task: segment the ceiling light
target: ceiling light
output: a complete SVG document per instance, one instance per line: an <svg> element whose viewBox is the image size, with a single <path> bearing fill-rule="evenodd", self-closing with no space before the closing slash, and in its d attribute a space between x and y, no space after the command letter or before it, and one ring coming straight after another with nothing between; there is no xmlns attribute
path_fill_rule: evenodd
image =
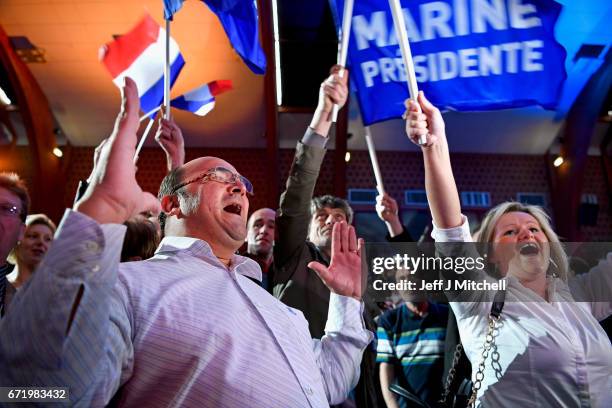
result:
<svg viewBox="0 0 612 408"><path fill-rule="evenodd" d="M59 147L55 147L52 152L53 152L53 154L59 158L63 157L63 152Z"/></svg>
<svg viewBox="0 0 612 408"><path fill-rule="evenodd" d="M10 99L6 93L1 87L0 89L0 104L5 105L11 105L12 103Z"/></svg>

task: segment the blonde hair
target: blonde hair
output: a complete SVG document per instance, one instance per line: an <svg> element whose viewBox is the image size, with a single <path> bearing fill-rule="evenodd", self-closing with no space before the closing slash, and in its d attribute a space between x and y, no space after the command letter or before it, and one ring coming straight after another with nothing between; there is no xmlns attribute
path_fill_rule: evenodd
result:
<svg viewBox="0 0 612 408"><path fill-rule="evenodd" d="M56 226L54 222L45 214L40 213L38 214L32 214L27 216L24 224L28 227L34 225L44 225L48 227L54 235L56 231Z"/></svg>
<svg viewBox="0 0 612 408"><path fill-rule="evenodd" d="M552 228L550 218L544 209L538 206L519 203L519 202L510 201L499 204L488 212L483 220L479 229L478 242L483 243L492 243L495 227L499 220L504 214L512 212L521 212L526 213L532 216L536 219L550 243L550 255L552 267L556 269L555 272L562 280L567 281L569 268L568 258L563 248L559 238Z"/></svg>
<svg viewBox="0 0 612 408"><path fill-rule="evenodd" d="M48 227L54 236L56 229L56 225L47 215L40 213L38 214L32 214L27 216L25 220L26 230L27 232L27 228L34 225L43 225ZM11 251L7 257L7 261L12 264L17 265L17 257L16 253L17 247L16 245Z"/></svg>

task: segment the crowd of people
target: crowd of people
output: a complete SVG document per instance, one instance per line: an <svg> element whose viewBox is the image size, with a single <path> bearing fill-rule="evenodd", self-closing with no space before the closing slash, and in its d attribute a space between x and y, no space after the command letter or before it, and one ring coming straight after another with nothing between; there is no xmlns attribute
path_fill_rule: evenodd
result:
<svg viewBox="0 0 612 408"><path fill-rule="evenodd" d="M573 279L567 259L543 209L513 202L499 204L485 216L477 240L488 244L493 270L473 269L464 274L442 273L441 279L505 280L506 290L462 293L439 303L422 294L402 292L400 300L387 310L366 296L365 243L354 233L352 208L346 200L330 195L312 196L326 151L333 105L343 106L348 96L347 79L336 66L321 85L318 104L309 127L299 141L278 209L262 208L248 213L253 186L231 163L217 157L201 157L186 163L182 133L174 121L161 118L156 139L166 154L167 173L156 197L142 190L136 181L133 160L137 138L139 106L136 86L128 77L122 91L122 104L113 133L96 149L92 174L80 187L73 208L66 211L58 227L44 214L31 214L26 184L14 173L0 173L0 386L68 387L71 406L325 407L332 405L352 407L612 407L612 344L598 322L612 314L612 252L589 271ZM472 255L478 249L472 244L448 247L448 243L473 242L466 216L462 215L441 113L420 93L417 101L407 101L406 134L422 151L426 175L425 182L438 254L451 256ZM397 201L385 193L377 198L376 211L388 230L388 242L414 242L400 218ZM575 302L572 293L578 290L599 302Z"/></svg>

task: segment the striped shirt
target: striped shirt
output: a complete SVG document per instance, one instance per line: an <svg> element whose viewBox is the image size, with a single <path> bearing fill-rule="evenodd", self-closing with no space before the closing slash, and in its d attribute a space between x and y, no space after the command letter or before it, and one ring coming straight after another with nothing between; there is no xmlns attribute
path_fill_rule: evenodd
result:
<svg viewBox="0 0 612 408"><path fill-rule="evenodd" d="M397 366L397 381L399 385L409 390L424 401L434 402L440 397L444 362L444 345L448 315L448 306L434 303L430 303L426 314L422 317L414 313L404 303L398 308L388 311L379 318L377 332L378 339L376 361L391 364Z"/></svg>
<svg viewBox="0 0 612 408"><path fill-rule="evenodd" d="M284 305L247 277L260 278L261 272L255 261L235 255L229 269L217 259L206 242L188 237L168 237L163 240L154 257L149 260L118 265L124 227L115 225L100 226L83 214L67 211L54 243L28 287L18 293L12 310L2 322L1 333L10 332L12 336L0 336L0 363L9 368L0 373L0 383L14 385L69 386L72 405L80 406L104 406L114 397L113 403L126 407L157 407L180 406L209 407L324 407L341 402L358 381L361 354L373 336L365 328L361 315L362 303L350 298L333 295L325 335L320 341L310 339L307 323L300 312ZM72 302L82 284L85 288L72 325L66 334Z"/></svg>

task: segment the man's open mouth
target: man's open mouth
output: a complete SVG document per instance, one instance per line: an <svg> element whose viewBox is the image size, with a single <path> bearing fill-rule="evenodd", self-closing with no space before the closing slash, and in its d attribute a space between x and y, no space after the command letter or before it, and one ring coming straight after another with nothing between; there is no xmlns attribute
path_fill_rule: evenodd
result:
<svg viewBox="0 0 612 408"><path fill-rule="evenodd" d="M234 203L224 207L224 209L223 210L230 213L238 215L241 215L242 206L240 204Z"/></svg>

